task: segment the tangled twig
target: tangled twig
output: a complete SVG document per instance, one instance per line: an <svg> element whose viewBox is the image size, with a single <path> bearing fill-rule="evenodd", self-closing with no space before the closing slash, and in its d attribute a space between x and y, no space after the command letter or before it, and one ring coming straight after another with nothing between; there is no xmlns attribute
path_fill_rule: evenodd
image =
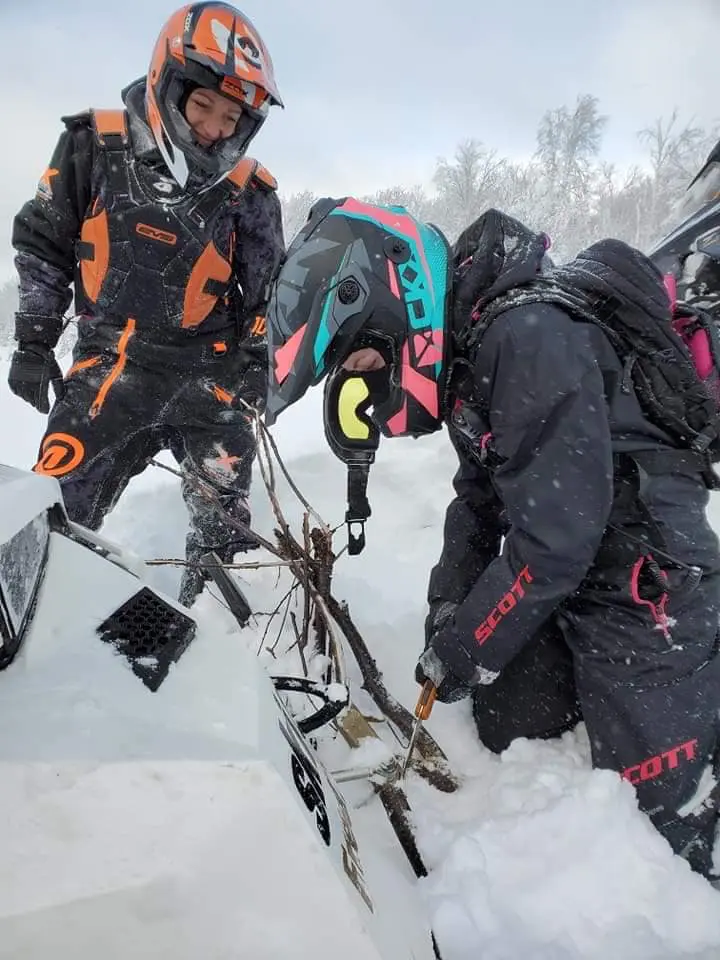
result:
<svg viewBox="0 0 720 960"><path fill-rule="evenodd" d="M222 562L219 565L226 569L243 570L254 570L266 568L285 568L291 566L288 561L276 560L278 561L266 562L261 561L253 562ZM209 564L198 564L197 562L189 561L179 558L156 558L144 561L147 566L166 566L189 567L200 567L207 568Z"/></svg>
<svg viewBox="0 0 720 960"><path fill-rule="evenodd" d="M276 562L253 565L287 568L293 578L293 584L270 615L260 646L264 645L271 622L285 606L279 633L270 651L273 657L286 622L290 619L301 662L307 676L306 650L312 629L316 651L324 655L332 666L335 681L345 682L344 650L337 633L345 639L356 661L363 678L363 686L386 719L409 738L414 721L413 715L389 693L377 664L350 615L347 605L338 601L332 594L332 575L334 564L344 550L335 555L332 548L333 529L319 515L300 491L287 469L272 437L257 411L253 411L257 443L258 465L277 525L274 544L231 515L225 508L216 492L200 478L183 474L164 464L152 462L195 485L212 504L228 525L240 532L244 539L256 542L276 558ZM450 792L458 787L444 753L431 735L424 728L418 737L417 752L420 758L413 763L413 768L439 790ZM301 544L294 536L278 499L273 457L293 492L305 509ZM290 611L292 596L301 587L303 591L302 626L298 628L295 616ZM229 567L252 568L250 564L222 564ZM317 520L318 526L310 529L309 516ZM333 678L328 672L327 681Z"/></svg>

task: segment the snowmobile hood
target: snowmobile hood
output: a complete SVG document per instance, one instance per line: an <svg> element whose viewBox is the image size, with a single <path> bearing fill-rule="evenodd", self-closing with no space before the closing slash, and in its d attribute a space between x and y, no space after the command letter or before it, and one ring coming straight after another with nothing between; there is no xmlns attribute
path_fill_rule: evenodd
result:
<svg viewBox="0 0 720 960"><path fill-rule="evenodd" d="M611 298L619 295L656 319L667 321L671 307L669 296L663 280L663 275L656 265L640 251L618 239L604 239L581 251L570 264L556 268L552 274L560 279L567 273L575 287Z"/></svg>
<svg viewBox="0 0 720 960"><path fill-rule="evenodd" d="M296 956L335 960L341 943L343 960L433 960L432 938L382 806L356 817L355 792L344 795L292 711L298 697L304 721L307 716L301 676L270 677L251 642L198 608L190 612L146 581L147 567L110 542L66 518L58 479L0 464L0 707L2 790L0 797L0 841L6 878L0 927L0 953L5 957L97 958L111 928L115 956L196 958ZM327 705L343 697L343 682L326 687ZM334 923L317 925L323 910Z"/></svg>
<svg viewBox="0 0 720 960"><path fill-rule="evenodd" d="M534 231L512 216L491 207L461 233L453 248L453 261L455 269L453 323L456 334L460 334L471 322L471 312L512 289L531 283L552 264L547 253L551 241L547 234Z"/></svg>

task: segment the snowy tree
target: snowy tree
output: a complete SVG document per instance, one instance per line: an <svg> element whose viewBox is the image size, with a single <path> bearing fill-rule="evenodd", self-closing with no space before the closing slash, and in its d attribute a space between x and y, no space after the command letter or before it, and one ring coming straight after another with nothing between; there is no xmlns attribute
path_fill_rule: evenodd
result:
<svg viewBox="0 0 720 960"><path fill-rule="evenodd" d="M458 144L453 162L442 158L438 161L433 179L437 192L437 210L440 217L439 225L454 239L467 224L490 206L497 205L498 187L502 172L508 160L498 157L496 151L487 149L479 140L470 139Z"/></svg>
<svg viewBox="0 0 720 960"><path fill-rule="evenodd" d="M408 187L399 185L380 190L363 198L366 202L381 205L398 205L406 208L411 215L422 220L433 220L433 201L426 194L422 186L418 185Z"/></svg>
<svg viewBox="0 0 720 960"><path fill-rule="evenodd" d="M542 163L547 181L553 188L557 196L561 196L569 202L582 201L587 195L593 180L595 160L601 148L603 130L607 122L607 117L599 113L599 101L591 95L581 95L577 100L575 107L572 111L565 106L547 111L542 118L538 129L536 156Z"/></svg>
<svg viewBox="0 0 720 960"><path fill-rule="evenodd" d="M309 211L318 198L311 190L305 190L290 195L286 198L281 198L283 221L283 225L285 240L288 245L307 220Z"/></svg>
<svg viewBox="0 0 720 960"><path fill-rule="evenodd" d="M5 353L14 346L14 321L18 303L18 285L16 279L11 279L0 285L0 348Z"/></svg>
<svg viewBox="0 0 720 960"><path fill-rule="evenodd" d="M640 248L644 246L647 235L647 226L651 201L651 182L648 174L636 166L630 169L621 180L613 164L604 163L600 166L596 187L597 194L595 218L592 231L593 238L614 236Z"/></svg>
<svg viewBox="0 0 720 960"><path fill-rule="evenodd" d="M701 167L709 150L717 138L717 131L707 132L702 128L688 124L683 127L677 125L678 115L674 109L669 119L658 118L648 127L639 132L640 139L647 146L652 174L650 185L650 205L645 225L645 239L649 242L659 237L670 227L674 203Z"/></svg>
<svg viewBox="0 0 720 960"><path fill-rule="evenodd" d="M573 256L588 241L588 224L592 222L596 210L597 186L599 171L597 159L602 143L602 134L608 118L599 112L599 102L596 97L586 94L578 97L573 110L565 106L548 110L543 116L538 127L535 159L538 165L538 205L547 229L557 244L557 251L566 256Z"/></svg>
<svg viewBox="0 0 720 960"><path fill-rule="evenodd" d="M714 128L706 130L694 123L680 124L676 110L667 118L659 118L637 133L648 154L647 169L637 167L621 172L600 157L607 117L601 113L599 100L588 93L578 96L574 105L551 107L542 116L536 134L536 151L528 163L513 162L471 135L459 143L451 160L441 156L436 163L430 191L419 185L396 184L362 197L365 201L385 205L402 205L418 218L437 224L452 242L462 229L490 207L500 208L536 229L550 233L555 260L566 260L595 240L612 235L644 250L672 226L675 205L717 141L720 131ZM282 207L287 241L291 240L304 221L316 196L309 190L286 197Z"/></svg>

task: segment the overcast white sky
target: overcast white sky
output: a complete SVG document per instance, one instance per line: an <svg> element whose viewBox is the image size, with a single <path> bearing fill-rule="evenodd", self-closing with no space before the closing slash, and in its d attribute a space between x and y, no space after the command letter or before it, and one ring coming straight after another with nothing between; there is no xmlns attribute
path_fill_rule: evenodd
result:
<svg viewBox="0 0 720 960"><path fill-rule="evenodd" d="M437 157L451 156L459 140L474 136L506 155L522 158L533 153L536 125L546 108L573 103L578 94L593 93L610 119L604 143L604 157L624 166L641 158L636 131L677 106L683 119L708 124L720 117L720 0L415 0L411 3L394 0L246 0L239 6L254 22L271 51L286 110L274 110L251 150L275 173L285 194L306 188L329 194L359 193L398 183L429 182ZM121 87L145 72L158 30L176 5L162 0L0 0L2 40L0 75L5 130L0 191L0 271L5 275L11 267L11 218L33 191L61 129L59 116L91 106L117 107Z"/></svg>

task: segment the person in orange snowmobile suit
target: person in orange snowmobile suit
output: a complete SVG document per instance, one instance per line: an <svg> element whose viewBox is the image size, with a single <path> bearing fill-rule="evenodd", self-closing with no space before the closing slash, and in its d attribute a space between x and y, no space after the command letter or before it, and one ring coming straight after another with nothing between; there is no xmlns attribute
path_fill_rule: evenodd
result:
<svg viewBox="0 0 720 960"><path fill-rule="evenodd" d="M256 545L249 531L249 490L256 447L247 404L262 406L265 401L267 353L264 313L268 289L285 249L280 204L274 177L246 152L274 104L283 107L267 47L248 18L226 3L194 3L177 10L162 28L146 75L123 90L123 110L90 110L69 117L35 195L16 215L12 237L19 277L19 299L9 385L13 392L49 416L34 471L58 478L70 519L97 530L128 484L163 447L170 450L179 464L190 523L179 600L189 606L204 586L205 572L196 564L211 549L224 561ZM78 323L72 365L63 378L54 354L73 285ZM48 388L52 382L56 400L49 410Z"/></svg>

